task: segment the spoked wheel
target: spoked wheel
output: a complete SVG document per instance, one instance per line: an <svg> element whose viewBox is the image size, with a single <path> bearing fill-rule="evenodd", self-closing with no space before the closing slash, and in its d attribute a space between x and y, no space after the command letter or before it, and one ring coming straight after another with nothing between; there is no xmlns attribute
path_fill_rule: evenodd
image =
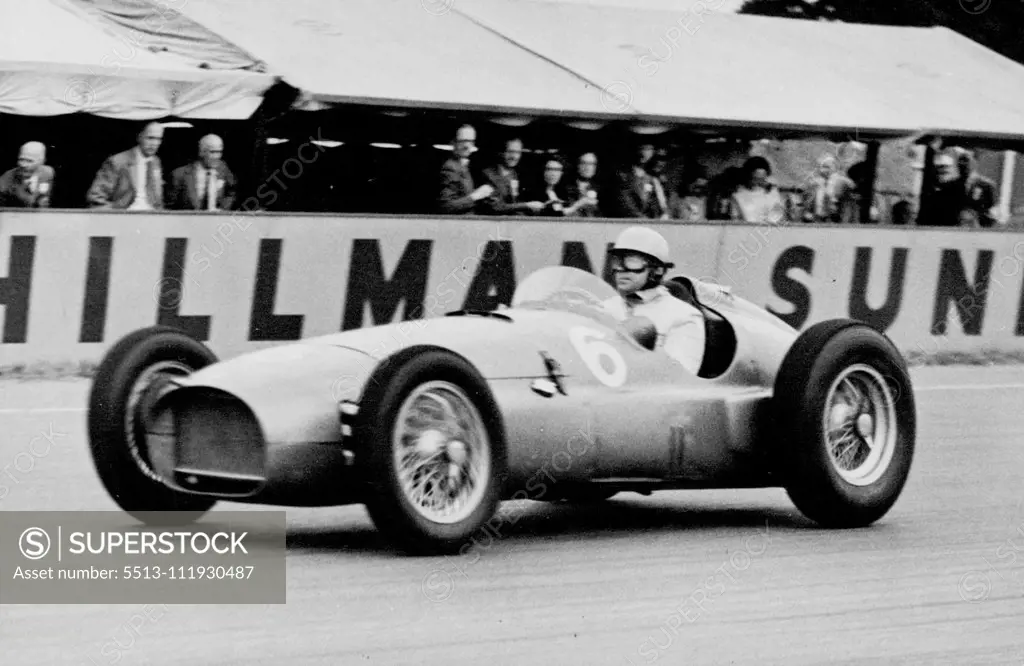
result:
<svg viewBox="0 0 1024 666"><path fill-rule="evenodd" d="M432 347L415 347L403 351L384 363L369 381L359 409L356 437L360 457L365 458L368 492L366 506L377 528L395 545L410 553L454 552L469 542L495 513L502 491L506 470L504 433L499 410L486 382L468 361L450 352Z"/></svg>
<svg viewBox="0 0 1024 666"><path fill-rule="evenodd" d="M867 486L878 481L890 464L896 448L897 438L895 397L885 378L873 366L858 364L846 368L832 381L826 401L826 409L823 415L829 458L834 468L844 481L856 486Z"/></svg>
<svg viewBox="0 0 1024 666"><path fill-rule="evenodd" d="M465 520L481 502L486 491L491 469L490 441L481 414L467 394L458 385L444 381L432 381L417 386L404 401L399 412L393 435L394 464L398 470L401 489L413 509L426 520L450 524Z"/></svg>
<svg viewBox="0 0 1024 666"><path fill-rule="evenodd" d="M155 472L146 444L146 421L151 408L166 390L171 378L184 376L216 362L216 357L205 345L175 329L161 326L142 329L124 337L111 348L100 363L93 380L89 400L88 422L89 442L95 468L104 486L114 501L129 514L147 524L181 524L195 520L215 505L215 500L182 492L169 485Z"/></svg>
<svg viewBox="0 0 1024 666"><path fill-rule="evenodd" d="M833 527L856 527L869 525L885 515L899 497L909 475L916 440L916 409L908 369L898 350L883 334L861 322L839 319L819 323L802 332L786 356L776 378L773 403L776 469L791 499L800 511L820 524Z"/></svg>

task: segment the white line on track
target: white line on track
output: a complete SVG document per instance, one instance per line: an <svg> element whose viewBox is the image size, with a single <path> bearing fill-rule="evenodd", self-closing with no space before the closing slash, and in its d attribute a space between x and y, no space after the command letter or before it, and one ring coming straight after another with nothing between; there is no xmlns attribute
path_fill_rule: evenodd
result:
<svg viewBox="0 0 1024 666"><path fill-rule="evenodd" d="M914 392L968 390L1019 390L1024 389L1024 383L1009 383L1007 384L988 384L984 385L970 384L960 385L956 384L944 385L916 386ZM10 408L0 409L0 415L11 414L35 414L58 413L82 413L87 410L82 407L55 407L51 408Z"/></svg>
<svg viewBox="0 0 1024 666"><path fill-rule="evenodd" d="M970 384L960 385L955 384L947 385L917 386L914 388L915 392L930 391L955 390L1003 390L1024 389L1024 384L1019 383L1013 384L1004 384L974 385Z"/></svg>
<svg viewBox="0 0 1024 666"><path fill-rule="evenodd" d="M12 408L0 409L0 415L5 414L32 414L55 413L79 413L87 411L82 407L68 407L64 408L58 407L52 408Z"/></svg>

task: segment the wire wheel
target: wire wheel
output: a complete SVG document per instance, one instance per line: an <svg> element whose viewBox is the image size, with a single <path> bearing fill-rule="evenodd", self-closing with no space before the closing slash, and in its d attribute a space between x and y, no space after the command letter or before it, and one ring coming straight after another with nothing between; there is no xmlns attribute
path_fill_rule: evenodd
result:
<svg viewBox="0 0 1024 666"><path fill-rule="evenodd" d="M837 473L847 482L856 486L869 486L880 479L892 460L897 441L897 425L895 400L886 378L870 365L856 364L845 368L832 382L826 398L823 422L828 458Z"/></svg>
<svg viewBox="0 0 1024 666"><path fill-rule="evenodd" d="M392 438L394 461L400 488L406 499L420 516L435 523L450 524L465 520L483 502L491 472L491 443L481 413L463 389L447 381L436 380L417 385L403 402L396 419Z"/></svg>

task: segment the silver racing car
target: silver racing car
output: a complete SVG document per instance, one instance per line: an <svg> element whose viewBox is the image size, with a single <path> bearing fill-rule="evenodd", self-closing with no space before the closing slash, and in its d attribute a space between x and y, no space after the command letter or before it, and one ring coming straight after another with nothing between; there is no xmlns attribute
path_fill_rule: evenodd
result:
<svg viewBox="0 0 1024 666"><path fill-rule="evenodd" d="M493 518L502 500L601 501L619 493L675 489L783 487L801 513L825 527L865 527L887 514L907 481L915 444L916 412L907 364L889 338L866 324L848 319L825 320L800 332L726 288L681 276L666 282L672 294L698 307L705 320L706 349L696 376L654 345L652 331L631 325L619 294L596 274L558 265L542 269L520 282L510 306L493 311L456 311L444 316L359 329L308 339L219 361L206 345L170 327L150 327L129 334L110 348L94 376L88 411L89 444L99 477L116 504L140 520L156 524L164 515L196 519L220 500L282 506L365 505L377 528L398 548L415 553L458 551Z"/></svg>

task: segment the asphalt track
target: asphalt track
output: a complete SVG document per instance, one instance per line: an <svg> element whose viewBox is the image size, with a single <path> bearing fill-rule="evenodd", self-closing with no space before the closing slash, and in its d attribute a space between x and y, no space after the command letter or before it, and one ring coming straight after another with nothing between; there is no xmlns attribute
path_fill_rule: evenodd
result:
<svg viewBox="0 0 1024 666"><path fill-rule="evenodd" d="M287 605L270 606L0 605L0 662L14 666L65 664L480 664L1010 664L1024 666L1024 367L990 368L929 368L915 371L920 429L917 457L905 492L891 513L870 529L822 531L803 519L780 490L675 492L645 497L629 494L592 506L506 505L503 537L461 558L406 558L386 550L361 507L289 511ZM85 448L83 409L86 381L0 383L0 468L5 470L0 510L113 509L95 476ZM25 456L29 440L50 431L54 445Z"/></svg>

